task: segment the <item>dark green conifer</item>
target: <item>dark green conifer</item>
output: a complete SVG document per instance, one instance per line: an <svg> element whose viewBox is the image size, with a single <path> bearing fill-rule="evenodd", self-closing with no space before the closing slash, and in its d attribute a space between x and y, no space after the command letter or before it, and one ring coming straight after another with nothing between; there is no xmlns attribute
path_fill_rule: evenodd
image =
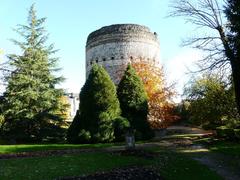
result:
<svg viewBox="0 0 240 180"><path fill-rule="evenodd" d="M74 119L69 129L68 134L68 141L72 143L85 142L109 142L114 139L114 135L113 122L120 114L120 108L116 93L116 89L108 74L103 67L96 64L94 64L86 81L80 93L80 101L79 112Z"/></svg>
<svg viewBox="0 0 240 180"><path fill-rule="evenodd" d="M117 93L120 104L120 105L122 112L122 116L128 119L130 123L131 128L135 129L136 131L136 138L139 139L146 139L151 138L153 134L149 124L147 120L148 110L148 106L147 95L145 91L143 83L134 70L131 65L128 65L128 66L118 86Z"/></svg>
<svg viewBox="0 0 240 180"><path fill-rule="evenodd" d="M9 56L10 62L10 66L12 70L11 74L6 79L8 84L4 96L4 113L5 121L4 128L8 137L11 135L13 139L28 140L33 138L39 140L47 136L46 132L54 132L51 130L56 129L56 126L62 119L59 113L66 108L60 100L61 96L63 96L63 90L54 87L64 79L61 77L56 77L53 73L60 69L57 68L57 58L52 58L51 56L55 51L52 45L47 46L46 43L47 37L44 26L45 18L38 19L36 16L36 12L32 4L29 13L28 21L27 25L18 25L16 32L23 38L23 42L14 40L12 41L21 48L23 54L19 55L13 54Z"/></svg>

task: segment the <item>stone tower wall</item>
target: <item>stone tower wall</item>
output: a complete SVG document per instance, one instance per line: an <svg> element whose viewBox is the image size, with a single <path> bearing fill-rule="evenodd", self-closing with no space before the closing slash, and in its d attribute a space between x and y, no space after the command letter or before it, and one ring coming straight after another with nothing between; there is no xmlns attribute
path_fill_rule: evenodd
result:
<svg viewBox="0 0 240 180"><path fill-rule="evenodd" d="M148 61L159 62L160 58L160 51L159 44L156 33L151 33L148 27L132 24L118 24L104 27L98 30L93 32L88 36L86 48L86 77L88 75L93 63L97 63L103 66L107 70L111 77L113 81L117 84L127 64L131 62L140 61Z"/></svg>

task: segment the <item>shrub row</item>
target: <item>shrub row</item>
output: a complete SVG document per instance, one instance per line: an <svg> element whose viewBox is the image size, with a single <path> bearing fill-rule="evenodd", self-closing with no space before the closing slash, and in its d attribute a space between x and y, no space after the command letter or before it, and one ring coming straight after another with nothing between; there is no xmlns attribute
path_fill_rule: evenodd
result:
<svg viewBox="0 0 240 180"><path fill-rule="evenodd" d="M79 109L73 121L68 130L67 137L68 142L73 143L93 143L119 141L124 141L125 131L129 128L135 132L136 139L141 140L150 139L154 135L147 120L148 108L147 96L142 82L133 69L129 64L117 88L117 90L109 75L104 68L96 64L94 64L86 81L80 93L80 102Z"/></svg>
<svg viewBox="0 0 240 180"><path fill-rule="evenodd" d="M231 139L239 139L240 141L240 129L236 129L230 128L226 126L219 126L221 127L217 127L216 130L217 136L219 137Z"/></svg>

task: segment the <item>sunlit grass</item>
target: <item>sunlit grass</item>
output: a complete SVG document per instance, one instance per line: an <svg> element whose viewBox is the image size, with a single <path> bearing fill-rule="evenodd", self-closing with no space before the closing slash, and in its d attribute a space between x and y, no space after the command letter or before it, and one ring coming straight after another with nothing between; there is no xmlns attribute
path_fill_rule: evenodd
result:
<svg viewBox="0 0 240 180"><path fill-rule="evenodd" d="M105 144L30 144L12 145L0 145L0 154L4 154L22 152L26 152L41 151L52 150L71 149L91 148L99 148L110 147L115 145L119 145L120 144L107 143Z"/></svg>
<svg viewBox="0 0 240 180"><path fill-rule="evenodd" d="M209 150L213 152L222 153L227 155L231 155L238 156L240 157L240 142L227 140L219 139L213 137L209 137L207 138L203 138L197 139L192 142L195 144L202 144L206 145L209 149Z"/></svg>
<svg viewBox="0 0 240 180"><path fill-rule="evenodd" d="M174 139L172 138L179 139L189 139L198 138L202 136L204 134L175 134L173 135L168 135L163 138L164 139Z"/></svg>
<svg viewBox="0 0 240 180"><path fill-rule="evenodd" d="M182 149L178 150L178 152L185 153L196 153L205 152L209 152L209 150L205 148L201 148L197 149Z"/></svg>

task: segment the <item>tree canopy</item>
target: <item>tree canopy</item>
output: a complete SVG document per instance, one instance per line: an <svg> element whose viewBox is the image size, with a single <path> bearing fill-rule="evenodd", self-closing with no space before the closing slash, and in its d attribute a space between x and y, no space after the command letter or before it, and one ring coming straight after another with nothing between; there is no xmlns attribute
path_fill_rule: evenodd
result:
<svg viewBox="0 0 240 180"><path fill-rule="evenodd" d="M19 25L15 30L23 39L22 41L12 40L22 51L22 55L13 54L9 55L10 69L12 69L11 73L6 78L7 84L6 91L3 96L4 100L4 115L5 121L3 124L6 136L9 135L14 136L15 139L41 139L47 136L46 129L50 128L48 132L63 120L59 112L65 110L65 106L60 99L63 94L63 89L56 89L56 85L63 81L63 77L57 77L54 73L60 69L57 66L58 57L57 59L50 56L56 52L52 45L47 45L46 42L48 37L45 30L44 25L46 18L37 18L34 6L33 4L29 11L27 25Z"/></svg>
<svg viewBox="0 0 240 180"><path fill-rule="evenodd" d="M204 51L206 56L199 63L201 71L206 70L226 70L225 73L229 72L233 78L233 84L235 95L235 100L238 108L238 112L240 115L240 69L239 36L240 30L239 26L240 10L239 1L237 0L217 1L219 0L198 0L196 1L183 0L175 2L172 7L174 9L170 16L182 16L186 17L186 21L191 23L197 26L201 30L205 29L205 32L210 32L212 33L198 33L197 37L191 38L190 40L186 41L185 45L192 45L193 47ZM225 21L224 15L228 16L227 17L228 21ZM225 7L221 6L225 3ZM223 7L225 10L224 12Z"/></svg>
<svg viewBox="0 0 240 180"><path fill-rule="evenodd" d="M174 112L175 106L172 100L175 94L175 93L173 85L168 85L165 78L163 67L156 63L148 61L136 61L131 64L142 81L148 97L148 108L149 106L148 120L153 128L160 128L165 127L169 125L179 119Z"/></svg>
<svg viewBox="0 0 240 180"><path fill-rule="evenodd" d="M204 74L203 76L194 80L185 90L186 100L189 104L188 108L190 121L195 124L200 125L207 126L210 128L215 128L218 126L224 125L228 123L233 120L237 120L238 118L236 104L234 100L233 88L217 74L212 75L210 74Z"/></svg>

